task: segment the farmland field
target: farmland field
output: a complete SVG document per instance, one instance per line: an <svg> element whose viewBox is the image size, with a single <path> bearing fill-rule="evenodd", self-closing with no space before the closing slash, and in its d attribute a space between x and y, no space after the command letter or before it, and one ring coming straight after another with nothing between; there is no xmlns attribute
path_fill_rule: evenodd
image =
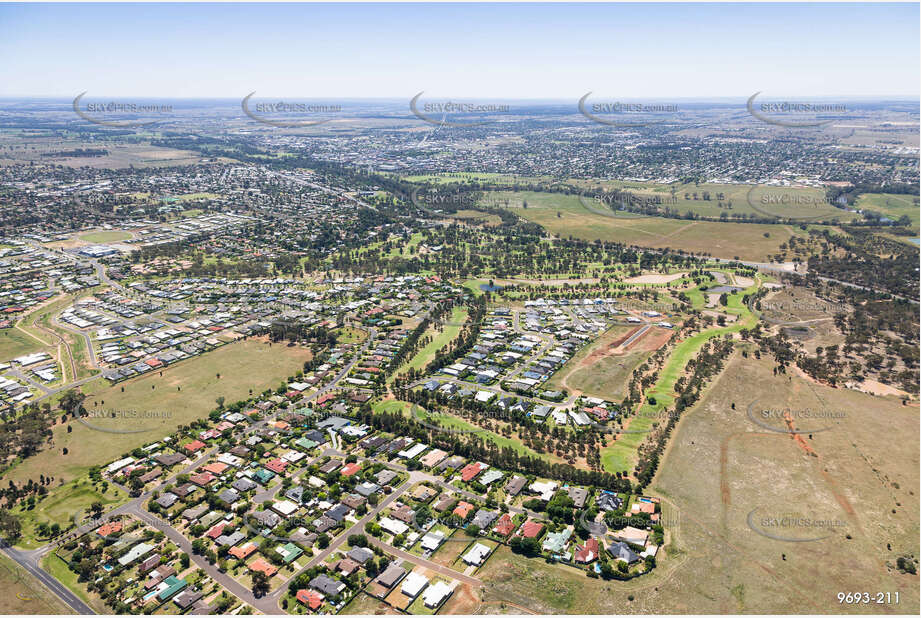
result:
<svg viewBox="0 0 921 618"><path fill-rule="evenodd" d="M769 262L770 256L780 253L780 246L796 234L790 225L700 221L622 214L616 218L592 212L581 203L578 196L528 192L519 193L495 192L486 198L491 205L504 205L506 198L509 202L508 207L521 216L544 227L553 234L562 237L574 237L589 240L603 240L645 247L680 249L697 254L710 254L717 257ZM523 209L524 201L529 205Z"/></svg>

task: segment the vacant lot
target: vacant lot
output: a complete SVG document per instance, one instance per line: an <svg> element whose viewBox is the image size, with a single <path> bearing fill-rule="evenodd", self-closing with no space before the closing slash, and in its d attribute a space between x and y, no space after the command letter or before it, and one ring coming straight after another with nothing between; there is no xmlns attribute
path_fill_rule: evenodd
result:
<svg viewBox="0 0 921 618"><path fill-rule="evenodd" d="M655 337L653 331L662 331L662 329L651 329L627 351L621 348L622 341L641 327L637 326L615 326L607 331L593 343L579 351L569 362L548 381L547 388L552 389L564 388L572 393L598 397L619 402L626 396L626 388L632 371L651 355L652 351L662 345L667 338ZM647 346L646 343L653 343L654 347Z"/></svg>
<svg viewBox="0 0 921 618"><path fill-rule="evenodd" d="M215 399L221 395L232 402L269 388L273 389L289 376L294 374L311 355L303 348L269 344L259 340L248 340L227 345L213 352L179 363L164 370L161 376L159 371L93 392L86 400L85 407L90 410L112 410L137 411L141 417L94 418L86 424L71 421L72 434L61 424L54 427L53 444L37 455L26 460L4 475L3 481L9 478L19 482L53 470L55 478L65 481L75 478L92 466L110 462L122 454L174 431L178 426L204 416L216 406ZM136 433L109 433L127 430ZM141 414L157 412L155 416Z"/></svg>
<svg viewBox="0 0 921 618"><path fill-rule="evenodd" d="M900 592L901 605L852 606L845 611L869 613L916 613L918 609L918 577L900 574L894 565L900 555L918 556L918 428L918 407L903 407L897 400L877 398L851 390L826 388L789 375L773 375L771 361L743 357L738 350L723 375L679 425L652 488L679 511L681 548L691 554L690 560L656 594L651 611L677 610L710 613L826 613L842 611L835 596L838 591L856 590ZM790 408L800 428L815 430L796 441L790 434L767 430L749 419L746 408L757 398L756 411L765 408ZM837 522L841 525L819 529L796 526L777 526L764 520L783 516ZM753 531L747 523L752 512L754 527L783 538L828 538L805 542L778 541ZM845 413L831 420L801 418L805 409Z"/></svg>
<svg viewBox="0 0 921 618"><path fill-rule="evenodd" d="M43 346L33 338L27 335L20 330L15 328L0 329L0 362L7 361L13 358L23 355L41 350L53 354L54 348L50 346Z"/></svg>
<svg viewBox="0 0 921 618"><path fill-rule="evenodd" d="M342 613L352 615L369 615L398 614L399 612L382 601L363 593L359 593L343 608Z"/></svg>

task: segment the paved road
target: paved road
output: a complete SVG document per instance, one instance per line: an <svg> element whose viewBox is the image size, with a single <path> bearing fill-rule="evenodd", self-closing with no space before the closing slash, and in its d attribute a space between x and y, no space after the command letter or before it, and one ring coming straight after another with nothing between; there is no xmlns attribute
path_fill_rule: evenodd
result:
<svg viewBox="0 0 921 618"><path fill-rule="evenodd" d="M143 505L153 494L153 489L106 513L99 519L107 519L115 516L128 514L139 518L157 529L161 530L214 579L245 602L268 614L282 613L277 603L287 587L282 588L274 594L259 598L225 573L221 573L215 565L211 565L202 557L192 553L190 541L181 533L165 522L144 509ZM78 527L39 549L27 551L16 549L4 543L0 545L2 551L45 584L77 613L82 614L95 613L65 586L40 567L40 560L45 553L73 538L91 531L101 523L97 520ZM328 384L306 399L311 400L333 389L350 371L376 339L377 331L370 328L369 336L361 350ZM181 474L191 472L219 450L215 447L204 453L170 478L156 486L161 487L172 482ZM359 522L362 530L365 523L378 512L394 501L412 483L407 483L391 494ZM344 533L335 539L323 556L327 556L348 537ZM94 376L52 391L46 397L54 393L93 380ZM266 425L266 420L252 424L246 431L247 435ZM280 486L274 490L261 495L265 500L272 499ZM131 489L117 484L127 494ZM319 562L322 557L312 560L311 565Z"/></svg>
<svg viewBox="0 0 921 618"><path fill-rule="evenodd" d="M476 587L482 586L482 581L478 579L416 555L393 547L385 543L374 537L368 537L371 544L381 549L402 559L424 567L445 576Z"/></svg>
<svg viewBox="0 0 921 618"><path fill-rule="evenodd" d="M41 553L36 560L36 552L24 552L11 547L4 541L0 540L0 549L8 556L37 579L74 610L75 613L85 615L96 614L93 610L74 593L52 576L38 566Z"/></svg>

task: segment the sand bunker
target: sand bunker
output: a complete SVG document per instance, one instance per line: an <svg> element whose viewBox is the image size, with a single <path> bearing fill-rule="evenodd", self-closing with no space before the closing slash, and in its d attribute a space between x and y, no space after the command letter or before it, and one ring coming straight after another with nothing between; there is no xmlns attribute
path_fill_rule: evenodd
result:
<svg viewBox="0 0 921 618"><path fill-rule="evenodd" d="M663 274L647 274L629 278L624 280L625 283L647 283L658 284L667 283L684 277L687 273L681 272L683 273L677 273L665 275Z"/></svg>

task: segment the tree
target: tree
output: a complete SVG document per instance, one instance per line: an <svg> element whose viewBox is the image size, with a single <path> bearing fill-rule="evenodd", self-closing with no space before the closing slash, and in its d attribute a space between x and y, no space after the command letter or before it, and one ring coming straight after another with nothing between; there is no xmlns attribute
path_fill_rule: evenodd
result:
<svg viewBox="0 0 921 618"><path fill-rule="evenodd" d="M261 571L253 571L252 576L252 591L255 596L260 597L269 592L270 588L268 577Z"/></svg>

